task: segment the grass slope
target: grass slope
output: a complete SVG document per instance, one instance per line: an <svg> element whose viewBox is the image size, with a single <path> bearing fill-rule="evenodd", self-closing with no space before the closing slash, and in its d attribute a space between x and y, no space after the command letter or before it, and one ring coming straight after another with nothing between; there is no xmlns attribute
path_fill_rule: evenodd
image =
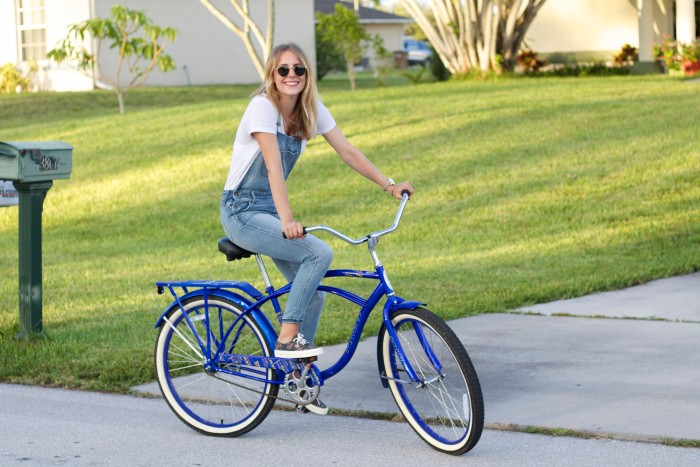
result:
<svg viewBox="0 0 700 467"><path fill-rule="evenodd" d="M324 99L345 134L387 174L399 180L409 179L417 190L398 231L380 242L380 255L400 296L426 301L431 309L448 319L628 286L652 279L700 270L700 151L697 147L700 85L661 77L619 77L567 79L518 79L376 87L361 81L358 93L346 92L338 82L320 83ZM0 96L0 141L61 140L74 145L74 171L69 181L56 181L46 198L43 215L44 339L18 341L17 207L0 209L0 380L110 391L126 391L131 385L152 380L153 324L170 299L155 293L154 281L169 279L246 279L261 287L254 261L227 263L215 246L223 233L218 221L220 192L227 173L232 139L253 87L142 88L126 95L127 114L118 116L114 96L102 92ZM307 224L330 224L356 237L390 224L397 204L342 164L322 138L313 140L289 183L295 216ZM331 298L321 324L318 342L326 345L347 339L356 315L355 308ZM333 267L372 268L366 250L328 239L336 253ZM365 332L375 333L380 322L374 316Z"/></svg>

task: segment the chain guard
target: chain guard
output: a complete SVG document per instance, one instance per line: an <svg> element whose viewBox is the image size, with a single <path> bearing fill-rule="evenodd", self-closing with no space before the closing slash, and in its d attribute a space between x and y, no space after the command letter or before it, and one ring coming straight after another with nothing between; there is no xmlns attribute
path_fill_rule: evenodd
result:
<svg viewBox="0 0 700 467"><path fill-rule="evenodd" d="M308 384L313 382L311 375L307 374L303 382L301 379L302 373L299 369L295 369L286 374L284 383L279 385L290 398L269 395L267 396L280 401L286 402L300 406L305 406L311 404L317 399L320 392L320 385L316 385ZM258 394L264 395L263 391L226 378L219 371L208 370L207 375L231 385L254 392ZM310 371L315 371L311 368Z"/></svg>

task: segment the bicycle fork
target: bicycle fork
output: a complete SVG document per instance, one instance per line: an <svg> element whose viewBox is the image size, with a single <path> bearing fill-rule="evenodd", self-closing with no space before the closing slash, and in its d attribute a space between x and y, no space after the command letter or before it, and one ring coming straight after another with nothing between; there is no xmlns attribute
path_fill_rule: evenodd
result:
<svg viewBox="0 0 700 467"><path fill-rule="evenodd" d="M392 381L404 384L414 384L419 388L424 387L444 377L442 373L442 365L431 347L419 322L413 322L412 327L420 344L427 358L435 370L436 375L426 379L421 378L414 370L401 343L400 337L396 331L390 319L392 312L397 309L412 309L422 305L423 303L403 301L395 297L390 297L385 306L384 311L384 326L388 334L392 345L396 351L397 356L407 374L409 381L397 378L392 378L388 376L385 368L380 368L380 374L382 379L386 381ZM381 350L379 349L378 355L381 362Z"/></svg>

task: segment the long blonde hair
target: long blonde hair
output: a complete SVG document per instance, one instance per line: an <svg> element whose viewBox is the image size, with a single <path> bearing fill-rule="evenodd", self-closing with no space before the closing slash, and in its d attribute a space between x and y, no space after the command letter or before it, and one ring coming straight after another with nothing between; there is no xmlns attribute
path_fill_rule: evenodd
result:
<svg viewBox="0 0 700 467"><path fill-rule="evenodd" d="M267 59L265 67L265 78L260 87L254 92L252 96L266 95L281 115L280 96L275 84L275 73L278 61L284 52L290 51L298 57L301 63L307 70L306 74L305 85L286 124L285 130L288 135L301 139L309 139L316 135L317 105L319 98L314 76L314 72L306 55L300 47L293 43L279 44L272 49Z"/></svg>

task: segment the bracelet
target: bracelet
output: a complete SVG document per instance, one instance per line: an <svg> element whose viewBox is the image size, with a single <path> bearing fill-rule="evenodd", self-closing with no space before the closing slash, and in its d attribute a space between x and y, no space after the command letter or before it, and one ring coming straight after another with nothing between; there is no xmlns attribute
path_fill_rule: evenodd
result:
<svg viewBox="0 0 700 467"><path fill-rule="evenodd" d="M387 190L390 186L394 186L396 184L395 181L391 178L387 178L386 182L388 183L382 188L382 191L386 192Z"/></svg>

